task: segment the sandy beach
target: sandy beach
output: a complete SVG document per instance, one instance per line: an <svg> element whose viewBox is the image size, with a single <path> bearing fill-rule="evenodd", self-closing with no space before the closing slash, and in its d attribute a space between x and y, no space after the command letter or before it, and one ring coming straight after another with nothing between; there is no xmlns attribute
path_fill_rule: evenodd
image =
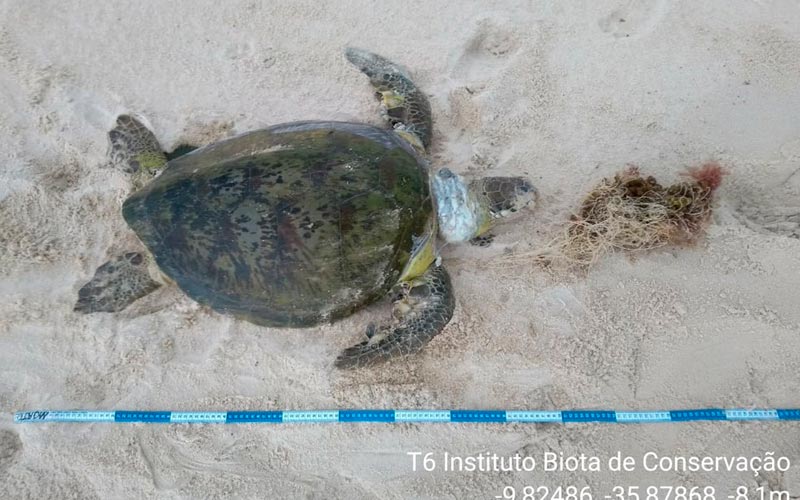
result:
<svg viewBox="0 0 800 500"><path fill-rule="evenodd" d="M716 422L640 425L447 424L213 425L13 424L13 412L31 409L144 409L201 410L371 408L601 409L648 410L714 407L791 408L800 406L800 7L796 0L664 0L397 2L228 1L120 2L0 0L0 497L5 498L235 498L462 499L495 498L508 485L590 486L598 499L618 485L715 486L721 500L741 486L762 487L800 497L800 422ZM387 304L378 304L336 323L307 329L270 329L242 322L201 307L173 287L164 287L119 313L83 315L73 312L78 289L113 255L141 246L119 213L131 187L128 175L108 165L108 132L121 112L144 116L166 151L184 143L202 145L246 131L293 120L349 120L384 126L367 80L341 54L351 44L383 55L407 68L430 99L435 119L431 163L465 175L526 175L541 195L531 216L499 227L492 246L448 246L443 254L458 297L453 321L419 354L382 366L348 372L333 368L336 353L360 340L368 324L387 315ZM705 238L693 247L605 257L586 273L549 269L522 258L551 240L593 185L631 164L667 183L705 161L717 161L727 169ZM498 454L630 455L786 456L793 464L784 472L576 471L495 472L413 471L409 452L461 455Z"/></svg>

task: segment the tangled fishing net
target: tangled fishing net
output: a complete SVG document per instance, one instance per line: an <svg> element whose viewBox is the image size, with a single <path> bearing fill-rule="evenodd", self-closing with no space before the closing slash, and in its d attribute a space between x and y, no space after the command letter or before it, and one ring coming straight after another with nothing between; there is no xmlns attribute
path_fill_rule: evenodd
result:
<svg viewBox="0 0 800 500"><path fill-rule="evenodd" d="M703 233L712 211L713 194L721 183L725 171L716 163L708 163L700 167L690 169L684 174L686 180L666 187L661 186L652 175L644 178L637 167L631 166L610 179L605 179L585 197L577 214L573 215L561 233L543 249L535 252L535 259L546 265L561 263L588 268L604 255L613 251L640 252L668 245L685 245L694 243Z"/></svg>

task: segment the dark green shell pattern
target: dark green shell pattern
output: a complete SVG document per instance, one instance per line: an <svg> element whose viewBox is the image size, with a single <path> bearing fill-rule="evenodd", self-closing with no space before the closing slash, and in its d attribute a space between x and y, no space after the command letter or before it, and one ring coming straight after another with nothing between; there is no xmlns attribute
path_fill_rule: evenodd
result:
<svg viewBox="0 0 800 500"><path fill-rule="evenodd" d="M308 326L342 317L384 296L397 281L410 256L415 241L423 235L433 211L424 161L404 142L389 131L366 125L337 122L296 122L251 132L211 145L171 161L159 177L127 199L122 210L126 220L155 257L160 269L193 299L212 308L258 324L270 326Z"/></svg>

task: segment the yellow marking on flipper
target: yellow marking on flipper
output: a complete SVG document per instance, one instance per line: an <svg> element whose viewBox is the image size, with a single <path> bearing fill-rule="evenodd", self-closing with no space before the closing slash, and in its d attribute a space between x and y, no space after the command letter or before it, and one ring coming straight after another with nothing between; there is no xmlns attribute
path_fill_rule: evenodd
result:
<svg viewBox="0 0 800 500"><path fill-rule="evenodd" d="M397 108L404 107L405 103L405 99L404 96L392 90L383 90L379 91L382 97L382 104L389 110Z"/></svg>
<svg viewBox="0 0 800 500"><path fill-rule="evenodd" d="M491 218L488 217L483 220L482 221L478 228L478 229L473 237L476 237L481 235L485 233L490 229L492 228L492 222Z"/></svg>
<svg viewBox="0 0 800 500"><path fill-rule="evenodd" d="M424 154L425 152L424 146L422 142L419 137L415 134L411 132L405 130L399 129L395 129L394 132L403 139L407 142L419 153Z"/></svg>
<svg viewBox="0 0 800 500"><path fill-rule="evenodd" d="M421 245L412 255L399 279L399 282L408 282L424 274L436 259L435 238L437 229L434 223L432 230L427 233L425 241Z"/></svg>
<svg viewBox="0 0 800 500"><path fill-rule="evenodd" d="M142 170L150 171L162 168L166 163L166 159L163 153L157 152L144 152L146 153L141 153L135 156L134 159L139 165Z"/></svg>
<svg viewBox="0 0 800 500"><path fill-rule="evenodd" d="M163 153L155 151L139 153L133 157L132 161L138 163L139 167L138 171L133 173L132 179L134 190L140 189L150 181L167 163L166 157Z"/></svg>
<svg viewBox="0 0 800 500"><path fill-rule="evenodd" d="M478 228L472 238L482 235L491 229L495 222L491 216L487 201L476 196L474 190L470 187L470 196L476 199L476 203L479 208L479 217Z"/></svg>

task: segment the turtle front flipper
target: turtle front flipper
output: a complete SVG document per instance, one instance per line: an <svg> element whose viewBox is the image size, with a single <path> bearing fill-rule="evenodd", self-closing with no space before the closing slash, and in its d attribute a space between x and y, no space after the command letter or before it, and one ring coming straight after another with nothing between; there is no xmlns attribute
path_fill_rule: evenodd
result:
<svg viewBox="0 0 800 500"><path fill-rule="evenodd" d="M344 350L336 360L335 366L339 368L354 368L372 365L400 356L414 353L420 350L435 336L440 333L451 318L455 307L455 300L450 279L443 266L431 266L425 274L405 284L400 297L394 302L393 309L394 322L376 328L372 327L368 330L366 341Z"/></svg>
<svg viewBox="0 0 800 500"><path fill-rule="evenodd" d="M85 313L104 312L115 312L120 311L136 300L150 293L162 285L150 276L151 257L147 254L136 252L129 252L111 259L96 270L94 277L79 290L79 298L73 309L77 312Z"/></svg>
<svg viewBox="0 0 800 500"><path fill-rule="evenodd" d="M395 127L399 134L414 144L418 141L424 150L430 145L432 128L431 108L426 96L418 89L404 70L397 65L380 56L361 49L353 48L346 48L345 53L347 59L369 77L384 108L386 117Z"/></svg>
<svg viewBox="0 0 800 500"><path fill-rule="evenodd" d="M150 180L159 174L167 162L166 156L153 133L137 119L129 115L121 115L117 118L116 125L109 133L111 161L132 175L135 189L140 188Z"/></svg>

